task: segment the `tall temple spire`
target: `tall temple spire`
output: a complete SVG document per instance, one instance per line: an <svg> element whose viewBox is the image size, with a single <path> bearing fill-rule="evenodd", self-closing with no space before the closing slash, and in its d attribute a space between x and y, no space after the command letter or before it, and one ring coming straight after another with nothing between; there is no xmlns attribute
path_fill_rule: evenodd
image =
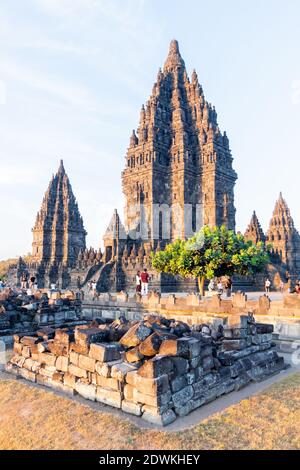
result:
<svg viewBox="0 0 300 470"><path fill-rule="evenodd" d="M135 230L143 213L151 238L156 230L154 216L155 206L162 204L181 206L180 224L170 221L170 240L191 236L196 227L196 222L212 226L225 225L231 229L235 229L234 187L237 176L232 167L232 157L227 136L222 134L219 128L215 109L206 101L195 71L190 81L176 40L172 40L163 70L159 72L150 97L141 110L137 136L131 135L129 147L126 156L126 166L122 174L123 190L126 198L125 215L125 226L128 231ZM192 224L188 224L184 211L188 204L191 209ZM195 215L200 206L201 214Z"/></svg>
<svg viewBox="0 0 300 470"><path fill-rule="evenodd" d="M265 242L266 238L260 224L255 211L254 210L249 224L244 235L244 236L246 240L250 240L255 244L259 242Z"/></svg>
<svg viewBox="0 0 300 470"><path fill-rule="evenodd" d="M62 159L57 172L52 178L44 196L41 208L37 215L35 224L32 230L33 234L32 253L33 259L38 262L42 262L56 264L62 263L67 266L72 266L77 257L80 250L85 249L85 242L86 232L83 225L83 221L79 211L77 202L73 193L69 179L64 168Z"/></svg>

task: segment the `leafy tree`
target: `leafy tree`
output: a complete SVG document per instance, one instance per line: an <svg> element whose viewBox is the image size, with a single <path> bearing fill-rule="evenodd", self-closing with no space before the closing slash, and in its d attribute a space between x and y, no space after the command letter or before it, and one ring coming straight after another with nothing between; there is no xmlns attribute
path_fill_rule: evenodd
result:
<svg viewBox="0 0 300 470"><path fill-rule="evenodd" d="M187 240L179 240L167 245L165 249L152 254L152 265L156 271L187 277L193 277L198 279L199 291L204 296L204 285L205 279L212 279L216 277L227 276L231 276L235 274L244 275L251 275L263 271L266 265L269 261L269 247L265 247L263 243L254 244L250 241L246 241L242 234L237 234L231 230L227 230L225 226L211 228L205 225L196 235Z"/></svg>

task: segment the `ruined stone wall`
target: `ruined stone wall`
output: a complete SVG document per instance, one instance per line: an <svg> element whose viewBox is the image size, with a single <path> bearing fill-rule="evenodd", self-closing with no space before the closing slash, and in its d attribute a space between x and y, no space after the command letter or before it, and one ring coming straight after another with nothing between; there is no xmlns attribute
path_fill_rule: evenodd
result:
<svg viewBox="0 0 300 470"><path fill-rule="evenodd" d="M15 335L14 354L5 370L28 380L72 395L78 394L85 398L121 409L125 412L139 416L154 424L165 425L224 394L240 389L253 381L261 380L281 370L284 366L283 358L279 357L272 342L272 325L256 323L251 316L242 316L235 320L235 324L228 323L224 328L217 324L210 327L205 324L191 330L187 324L148 314L142 321L129 325L123 318L109 325L104 322L88 326L71 329L56 330L55 335L41 329L34 337Z"/></svg>

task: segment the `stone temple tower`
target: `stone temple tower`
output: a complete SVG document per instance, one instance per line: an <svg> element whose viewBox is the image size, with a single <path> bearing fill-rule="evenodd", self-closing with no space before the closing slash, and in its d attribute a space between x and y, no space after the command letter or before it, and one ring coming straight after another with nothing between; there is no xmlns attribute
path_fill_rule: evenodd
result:
<svg viewBox="0 0 300 470"><path fill-rule="evenodd" d="M123 191L126 197L125 214L125 230L149 242L155 248L160 240L172 241L177 238L189 237L204 224L212 226L223 225L235 230L234 186L237 176L232 167L232 158L226 133L221 133L217 120L217 114L214 107L206 101L195 70L189 80L184 61L180 54L177 41L173 40L170 45L169 53L163 68L159 72L150 97L145 106L141 109L138 129L132 133L125 160L125 168L122 174Z"/></svg>
<svg viewBox="0 0 300 470"><path fill-rule="evenodd" d="M85 243L86 233L76 200L74 196L70 182L64 168L63 161L61 161L58 171L52 178L44 197L41 208L37 215L34 227L33 226L32 260L37 263L42 265L72 267L76 260L80 251L85 249Z"/></svg>
<svg viewBox="0 0 300 470"><path fill-rule="evenodd" d="M280 194L275 206L267 234L267 241L272 247L274 262L278 264L283 264L291 277L298 277L300 273L300 236L294 225L294 222L291 216L289 208L281 193Z"/></svg>
<svg viewBox="0 0 300 470"><path fill-rule="evenodd" d="M263 231L255 211L254 211L249 224L245 233L244 236L246 240L249 240L256 244L256 243L261 242L265 243L266 239L266 238Z"/></svg>

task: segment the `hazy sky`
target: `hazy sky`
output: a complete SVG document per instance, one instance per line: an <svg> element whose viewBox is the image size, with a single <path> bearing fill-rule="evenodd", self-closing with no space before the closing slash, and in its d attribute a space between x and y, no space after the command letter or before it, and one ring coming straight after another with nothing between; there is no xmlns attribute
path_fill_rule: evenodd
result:
<svg viewBox="0 0 300 470"><path fill-rule="evenodd" d="M31 250L31 229L49 180L63 158L88 234L87 244L97 247L115 206L122 212L123 203L120 174L124 166L124 158L132 129L137 127L141 104L149 97L159 67L163 65L171 39L177 38L189 75L195 67L207 99L215 105L221 130L227 130L234 159L234 167L239 177L236 187L237 228L244 231L254 208L266 231L280 189L289 204L296 224L300 229L299 194L300 59L300 0L253 0L249 2L238 0L217 0L213 1L191 0L0 0L0 209L1 231L0 259L26 253Z"/></svg>

